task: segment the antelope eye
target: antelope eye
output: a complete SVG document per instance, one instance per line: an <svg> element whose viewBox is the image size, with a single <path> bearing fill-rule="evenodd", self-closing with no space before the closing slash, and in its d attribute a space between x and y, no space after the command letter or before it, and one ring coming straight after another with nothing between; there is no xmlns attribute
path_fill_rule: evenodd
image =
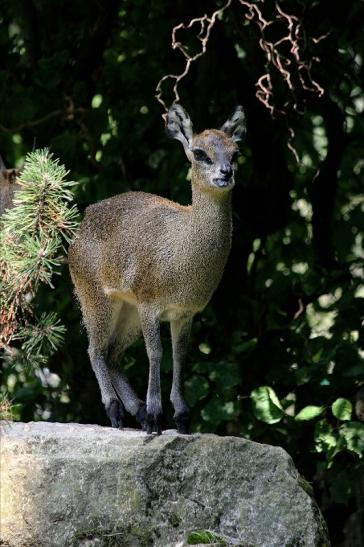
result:
<svg viewBox="0 0 364 547"><path fill-rule="evenodd" d="M213 163L211 159L209 157L204 150L200 149L194 149L193 151L194 159L197 161L203 162L208 164L210 165Z"/></svg>

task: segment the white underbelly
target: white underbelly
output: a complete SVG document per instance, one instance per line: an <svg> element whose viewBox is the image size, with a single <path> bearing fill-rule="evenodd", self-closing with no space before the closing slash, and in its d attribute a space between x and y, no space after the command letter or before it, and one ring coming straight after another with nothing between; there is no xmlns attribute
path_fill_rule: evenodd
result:
<svg viewBox="0 0 364 547"><path fill-rule="evenodd" d="M158 302L150 302L151 307L155 309L161 322L167 322L188 316L193 316L203 310L208 302L190 305L192 304L182 303L174 303L163 301ZM136 296L132 291L116 289L116 288L105 286L103 289L105 295L114 300L124 301L133 306L138 307L138 302ZM146 303L139 303L144 305Z"/></svg>
<svg viewBox="0 0 364 547"><path fill-rule="evenodd" d="M206 306L191 306L183 305L171 304L162 309L159 316L161 322L176 320L185 317L193 316L201 311Z"/></svg>

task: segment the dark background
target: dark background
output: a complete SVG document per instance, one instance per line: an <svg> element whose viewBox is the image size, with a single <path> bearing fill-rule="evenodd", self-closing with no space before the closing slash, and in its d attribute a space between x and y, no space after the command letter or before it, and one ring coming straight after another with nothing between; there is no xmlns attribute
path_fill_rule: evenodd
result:
<svg viewBox="0 0 364 547"><path fill-rule="evenodd" d="M292 92L279 71L269 64L260 44L262 33L255 21L248 21L248 9L235 0L212 30L206 54L193 64L188 75L179 85L180 100L190 114L197 131L221 125L236 104L243 104L247 115L247 140L243 143L234 196L234 240L230 259L221 284L208 308L194 322L186 373L186 396L193 409L193 430L236 435L285 447L312 486L329 526L333 545L343 545L345 522L360 506L359 478L363 408L362 398L364 341L363 236L363 136L364 105L363 82L363 2L285 1L279 5L298 19L300 28L299 50L302 66L296 63L288 40L277 46L290 64L287 69L292 78ZM162 75L184 71L183 56L170 47L172 27L222 6L219 2L145 1L20 0L15 2L0 1L0 151L8 167L20 166L32 147L48 147L70 171L70 177L79 182L75 197L81 213L88 204L129 189L149 191L189 204L188 165L180 144L167 138L162 121L163 107L155 100L155 88ZM53 291L43 289L36 303L40 310L56 310L67 328L65 343L41 373L19 365L4 365L2 386L16 405L17 418L24 420L40 419L108 424L87 355L87 342L65 264ZM127 353L123 367L141 396L145 393L147 362L142 340ZM261 415L250 392L264 385L273 388L286 412L279 422ZM171 357L169 334L165 326L162 377L166 427L173 426L168 400L171 377ZM268 1L259 6L266 19L275 22L266 30L265 39L274 43L287 34L287 24L280 19L274 2ZM273 115L257 97L256 81L268 71L271 75ZM353 405L352 419L345 423L334 415L330 406L338 398L348 399ZM310 420L296 420L293 416L309 405L324 406L320 415ZM198 44L192 32L179 35L192 53L197 51ZM168 105L175 99L167 83L162 96ZM311 66L309 76L325 90L322 97L311 83L306 68ZM298 163L287 145L293 145L298 155Z"/></svg>

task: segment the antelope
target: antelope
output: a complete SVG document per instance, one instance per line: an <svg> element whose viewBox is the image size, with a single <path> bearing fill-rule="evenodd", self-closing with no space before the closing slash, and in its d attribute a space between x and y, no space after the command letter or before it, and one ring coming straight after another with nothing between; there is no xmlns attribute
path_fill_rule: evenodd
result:
<svg viewBox="0 0 364 547"><path fill-rule="evenodd" d="M15 193L21 186L15 182L19 174L19 170L14 168L12 169L7 169L1 156L0 157L0 217L2 216L5 210L14 206L13 202Z"/></svg>
<svg viewBox="0 0 364 547"><path fill-rule="evenodd" d="M185 206L156 195L137 191L127 192L101 201L88 207L77 236L69 250L70 271L80 305L89 340L89 357L100 388L102 400L112 426L122 428L125 410L133 415L147 433L161 433L162 405L160 379L160 365L162 354L160 322L170 322L173 359L173 376L170 400L174 409L174 419L179 433L190 433L190 411L183 394L182 374L193 317L207 306L222 277L231 246L232 223L231 191L234 186L234 172L239 151L237 143L245 133L245 114L240 105L220 129L208 129L195 135L190 117L180 104L174 104L167 113L166 128L171 137L180 141L191 166L192 205ZM138 397L118 365L121 355L142 333L149 362L149 373L146 404Z"/></svg>

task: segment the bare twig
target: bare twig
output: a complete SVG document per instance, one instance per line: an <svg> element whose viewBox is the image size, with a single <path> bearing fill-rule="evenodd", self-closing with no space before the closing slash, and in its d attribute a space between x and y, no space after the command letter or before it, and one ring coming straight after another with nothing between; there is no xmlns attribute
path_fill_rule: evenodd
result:
<svg viewBox="0 0 364 547"><path fill-rule="evenodd" d="M256 96L270 111L272 115L276 112L282 113L275 104L270 74L271 67L276 69L287 86L291 97L291 104L294 110L299 111L299 107L296 95L300 87L292 82L293 75L297 76L302 90L316 93L321 97L325 90L312 78L311 73L312 64L319 61L318 57L313 57L307 62L302 58L306 48L302 45L307 41L299 18L284 11L277 1L275 5L276 13L274 20L268 21L264 18L261 10L256 3L252 3L245 0L239 0L240 4L246 7L248 11L244 16L249 20L256 23L260 31L259 44L266 57L267 63L267 73L260 77L256 85L257 89ZM275 41L269 40L266 36L266 29L276 23L284 24L287 34ZM324 35L311 40L315 44L328 36ZM281 45L289 46L289 54L282 50Z"/></svg>
<svg viewBox="0 0 364 547"><path fill-rule="evenodd" d="M290 150L292 153L297 163L299 163L299 157L297 152L293 145L293 141L295 136L295 133L292 127L289 126L288 129L289 136L288 138L287 145Z"/></svg>
<svg viewBox="0 0 364 547"><path fill-rule="evenodd" d="M302 314L305 310L306 309L301 298L299 298L298 302L299 306L298 310L295 313L293 317L293 319L294 321L298 319Z"/></svg>
<svg viewBox="0 0 364 547"><path fill-rule="evenodd" d="M299 95L308 92L315 93L320 97L324 94L324 90L311 74L313 64L321 62L319 58L312 56L307 61L304 57L307 50L307 44L311 42L315 45L328 36L328 34L313 38L307 39L301 21L296 15L288 14L276 0L274 17L270 19L263 14L264 2L260 0L253 2L245 0L237 0L244 9L243 16L246 20L257 25L260 33L259 44L266 57L266 72L259 77L256 83L256 96L269 111L272 117L279 114L287 118L286 110L289 105L293 111L301 113L298 99ZM168 74L162 77L156 87L156 98L162 105L166 113L168 107L162 96L162 87L164 82L168 80L174 80L173 90L174 102L179 102L178 85L188 74L192 63L198 59L206 52L211 31L218 17L231 6L233 0L228 0L225 5L210 16L205 15L191 20L188 25L182 23L174 27L172 31L172 48L180 51L185 59L185 68L181 74ZM201 48L199 52L192 56L188 52L187 46L177 39L177 33L181 30L191 29L196 25L200 28L196 37L200 43ZM276 71L287 87L289 93L284 111L276 105L272 79L272 71ZM279 24L280 33L283 25L284 33L278 39L272 40L267 37L267 29L271 29L275 24ZM298 155L293 145L294 133L293 127L288 127L289 134L288 141L288 147L298 162ZM167 118L164 112L163 119Z"/></svg>
<svg viewBox="0 0 364 547"><path fill-rule="evenodd" d="M200 57L206 52L207 46L211 31L216 22L216 20L230 5L233 0L227 0L226 4L221 8L217 10L209 17L206 14L202 17L192 19L187 26L182 23L174 27L172 31L172 49L176 49L180 51L185 58L186 62L184 71L178 75L174 74L168 74L162 77L158 83L156 89L156 98L167 112L168 109L166 104L162 97L162 86L165 81L171 79L175 82L173 87L174 103L179 101L178 85L182 79L186 77L189 72L192 63ZM177 40L177 31L184 29L190 29L196 24L200 26L200 29L197 35L197 38L201 46L201 50L193 56L189 55L186 47L181 42ZM163 118L165 119L166 114L163 114Z"/></svg>

